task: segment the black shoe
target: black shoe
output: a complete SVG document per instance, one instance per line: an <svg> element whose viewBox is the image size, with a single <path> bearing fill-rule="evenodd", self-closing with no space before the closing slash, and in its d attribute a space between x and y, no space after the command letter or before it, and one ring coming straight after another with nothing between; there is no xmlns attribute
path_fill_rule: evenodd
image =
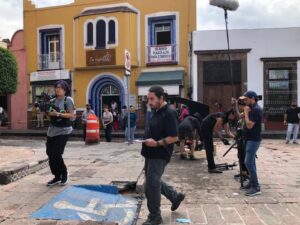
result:
<svg viewBox="0 0 300 225"><path fill-rule="evenodd" d="M195 155L190 155L189 159L191 160L195 160L197 159L193 156Z"/></svg>
<svg viewBox="0 0 300 225"><path fill-rule="evenodd" d="M222 173L222 171L218 169L214 168L216 169L208 169L208 172L211 173Z"/></svg>
<svg viewBox="0 0 300 225"><path fill-rule="evenodd" d="M183 160L187 159L186 155L182 154L180 156L181 161L182 160Z"/></svg>
<svg viewBox="0 0 300 225"><path fill-rule="evenodd" d="M68 182L68 176L69 176L68 172L66 172L62 175L61 184L62 185L66 185Z"/></svg>
<svg viewBox="0 0 300 225"><path fill-rule="evenodd" d="M142 225L158 225L163 223L162 217L159 217L155 219L150 218L152 219L148 218Z"/></svg>
<svg viewBox="0 0 300 225"><path fill-rule="evenodd" d="M241 189L246 190L250 189L252 187L249 181L245 186L244 184L242 188L241 186Z"/></svg>
<svg viewBox="0 0 300 225"><path fill-rule="evenodd" d="M178 210L178 208L183 200L184 200L185 196L185 194L181 193L179 193L176 199L172 202L171 211L175 211L177 208Z"/></svg>
<svg viewBox="0 0 300 225"><path fill-rule="evenodd" d="M53 186L58 184L61 183L61 179L57 177L55 177L47 183L47 186Z"/></svg>

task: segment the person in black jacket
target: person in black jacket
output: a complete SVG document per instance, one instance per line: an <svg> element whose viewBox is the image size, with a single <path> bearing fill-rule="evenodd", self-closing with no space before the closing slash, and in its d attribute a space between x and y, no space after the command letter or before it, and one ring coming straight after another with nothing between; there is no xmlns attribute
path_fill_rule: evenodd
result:
<svg viewBox="0 0 300 225"><path fill-rule="evenodd" d="M148 98L148 102L153 111L152 116L149 122L149 125L146 130L145 137L145 141L143 144L141 153L145 158L145 168L146 184L145 193L147 200L147 206L149 211L148 220L142 224L145 225L157 225L163 223L160 210L161 194L162 194L172 202L171 210L174 211L179 207L180 203L184 200L185 196L183 193L179 193L161 179L166 166L169 162L172 155L174 144L178 139L178 113L166 103L164 89L159 86L154 86L149 89Z"/></svg>
<svg viewBox="0 0 300 225"><path fill-rule="evenodd" d="M221 133L222 128L224 127L226 133L230 138L234 138L235 137L231 132L229 126L229 122L230 120L234 120L235 116L235 112L232 108L232 110L230 110L225 113L220 112L214 113L209 114L208 116L203 119L201 126L201 135L203 139L206 151L206 155L208 164L208 172L211 173L222 173L222 171L217 169L214 161L213 150L214 149L213 144L213 133L215 132L225 145L229 145L229 143L227 139L223 138L222 134Z"/></svg>
<svg viewBox="0 0 300 225"><path fill-rule="evenodd" d="M194 154L197 142L198 136L200 137L201 135L201 130L200 128L202 119L200 115L196 114L198 115L189 116L184 119L179 125L179 131L180 151L180 155L181 159L186 159L187 157L185 149L186 140L187 142L188 140L191 144L190 154L189 156L192 161L194 158Z"/></svg>

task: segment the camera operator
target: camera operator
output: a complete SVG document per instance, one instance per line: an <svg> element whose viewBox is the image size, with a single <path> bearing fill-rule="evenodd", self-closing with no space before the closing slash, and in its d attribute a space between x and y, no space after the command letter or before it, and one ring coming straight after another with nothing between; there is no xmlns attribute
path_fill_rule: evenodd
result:
<svg viewBox="0 0 300 225"><path fill-rule="evenodd" d="M229 143L227 139L223 138L222 134L221 133L222 127L224 127L226 133L230 138L234 138L235 136L231 133L229 125L229 121L231 121L235 119L235 111L232 109L224 113L220 112L210 114L206 117L203 120L201 126L201 136L203 139L206 151L206 155L208 164L208 172L211 173L222 173L222 171L217 169L214 160L213 152L214 148L213 143L213 133L215 132L217 135L225 145L229 145Z"/></svg>
<svg viewBox="0 0 300 225"><path fill-rule="evenodd" d="M61 80L56 82L54 86L55 88L56 97L50 101L50 103L47 107L47 114L50 118L50 125L47 133L46 152L48 156L49 160L49 164L51 171L54 176L52 180L47 183L47 186L53 186L57 184L65 185L68 181L68 172L62 156L63 155L65 146L73 129L72 126L72 121L75 117L74 112L75 108L74 106L73 99L69 96L70 92L70 88L67 82Z"/></svg>
<svg viewBox="0 0 300 225"><path fill-rule="evenodd" d="M258 98L257 94L253 91L247 91L240 99L244 101L246 105L243 110L245 123L243 131L243 134L245 142L245 149L246 153L245 158L245 164L250 174L250 179L249 183L245 188L247 189L246 196L253 196L261 194L260 190L260 186L258 180L256 166L256 154L259 148L261 141L261 129L262 115L263 115L261 107L257 104Z"/></svg>

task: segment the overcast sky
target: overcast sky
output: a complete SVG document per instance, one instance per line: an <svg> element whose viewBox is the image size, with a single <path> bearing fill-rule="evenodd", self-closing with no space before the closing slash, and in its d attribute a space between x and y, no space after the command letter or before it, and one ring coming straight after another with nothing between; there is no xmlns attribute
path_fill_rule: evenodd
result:
<svg viewBox="0 0 300 225"><path fill-rule="evenodd" d="M240 0L240 6L237 11L229 12L229 29L248 28L293 27L300 27L300 0ZM22 29L22 0L0 0L1 9L0 18L0 39L6 38L10 39L14 32L19 29ZM198 5L197 8L197 30L212 29L224 29L224 17L222 9L209 5L209 0L197 0ZM73 2L72 0L32 0L38 7L42 7Z"/></svg>

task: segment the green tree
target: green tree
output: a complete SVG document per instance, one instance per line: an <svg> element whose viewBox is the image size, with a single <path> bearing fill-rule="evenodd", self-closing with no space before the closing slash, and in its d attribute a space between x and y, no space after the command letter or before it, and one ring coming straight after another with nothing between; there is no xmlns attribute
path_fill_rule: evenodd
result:
<svg viewBox="0 0 300 225"><path fill-rule="evenodd" d="M0 94L12 94L16 92L17 91L18 77L18 68L17 63L15 58L11 52L5 49L0 47Z"/></svg>

